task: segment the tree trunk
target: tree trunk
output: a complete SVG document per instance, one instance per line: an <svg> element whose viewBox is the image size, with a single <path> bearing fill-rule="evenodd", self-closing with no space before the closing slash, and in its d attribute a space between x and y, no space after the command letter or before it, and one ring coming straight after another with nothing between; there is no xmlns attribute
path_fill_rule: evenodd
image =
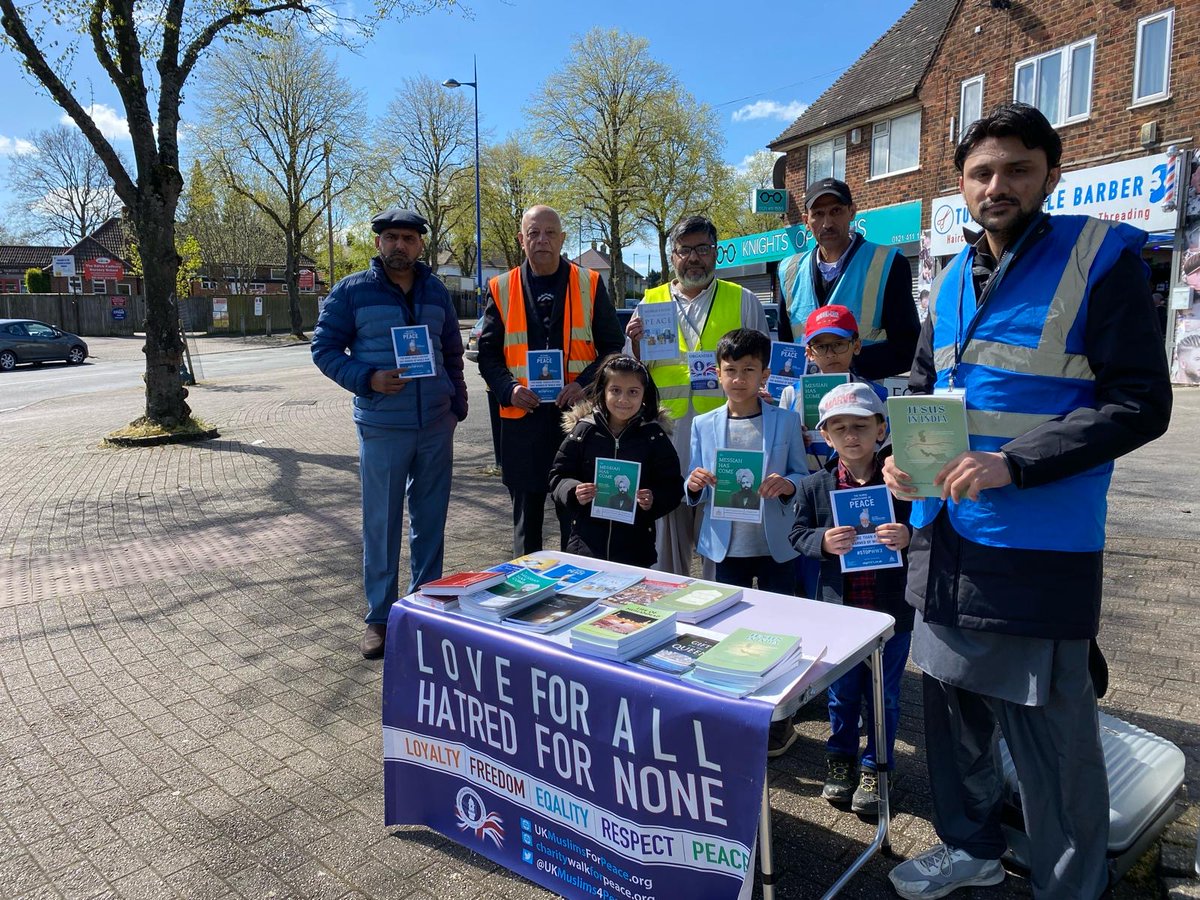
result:
<svg viewBox="0 0 1200 900"><path fill-rule="evenodd" d="M188 393L180 377L183 348L175 286L180 259L175 248L174 204L153 192L144 192L134 222L142 264L147 314L145 325L146 337L146 420L168 429L178 428L190 418L191 411L185 399Z"/></svg>
<svg viewBox="0 0 1200 900"><path fill-rule="evenodd" d="M661 283L670 283L667 277L669 262L667 249L668 237L668 233L664 231L659 231L658 236L658 246L660 254L660 275Z"/></svg>
<svg viewBox="0 0 1200 900"><path fill-rule="evenodd" d="M300 294L298 286L298 261L297 242L293 231L289 229L286 236L285 282L288 290L289 304L290 333L294 336L301 338L305 336L303 330L303 319L300 306Z"/></svg>
<svg viewBox="0 0 1200 900"><path fill-rule="evenodd" d="M623 308L625 304L625 275L621 247L620 221L618 216L614 215L610 217L610 233L612 242L610 250L611 271L610 269L611 292L610 299L616 308Z"/></svg>

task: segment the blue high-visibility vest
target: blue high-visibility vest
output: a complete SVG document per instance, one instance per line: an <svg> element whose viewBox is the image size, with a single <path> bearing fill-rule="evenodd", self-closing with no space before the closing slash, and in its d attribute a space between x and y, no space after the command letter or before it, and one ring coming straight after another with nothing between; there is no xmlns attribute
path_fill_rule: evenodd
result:
<svg viewBox="0 0 1200 900"><path fill-rule="evenodd" d="M1052 216L1046 233L1019 256L1006 272L1003 259L983 308L979 311L971 273L976 250L969 246L957 255L940 278L931 307L936 387L960 386L965 392L970 449L996 452L1013 439L1079 408L1095 406L1095 377L1087 359L1084 341L1089 295L1099 281L1110 272L1123 252L1139 254L1148 236L1138 229L1082 216ZM1021 489L1013 485L982 491L978 500L946 501L954 529L965 538L988 546L1084 552L1103 548L1107 493L1113 468L1111 462L1045 485ZM915 528L932 523L944 503L940 499L926 499L913 504L910 522Z"/></svg>
<svg viewBox="0 0 1200 900"><path fill-rule="evenodd" d="M859 326L859 336L865 346L883 341L886 335L882 325L882 312L887 279L893 258L900 254L896 247L879 245L863 240L846 265L825 302L845 306L852 312ZM813 254L820 252L816 245L810 251L785 258L780 262L779 277L794 335L804 335L807 317L822 304L816 294L813 284L812 270L814 266Z"/></svg>

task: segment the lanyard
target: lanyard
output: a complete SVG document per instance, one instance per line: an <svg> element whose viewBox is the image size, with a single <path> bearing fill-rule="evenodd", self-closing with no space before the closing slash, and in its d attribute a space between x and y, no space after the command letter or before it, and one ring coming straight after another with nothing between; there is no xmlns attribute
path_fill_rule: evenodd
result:
<svg viewBox="0 0 1200 900"><path fill-rule="evenodd" d="M676 306L677 312L689 325L696 335L694 347L689 348L692 352L699 350L702 340L703 332L711 315L715 302L717 290L717 280L715 276L710 284L712 288L712 296L709 302L708 309L701 326L697 328L696 324L689 312L686 305L668 288L669 293ZM689 342L685 339L684 343L686 348Z"/></svg>
<svg viewBox="0 0 1200 900"><path fill-rule="evenodd" d="M955 351L954 364L948 376L949 388L954 389L957 371L966 348L980 322L982 310L989 297L997 290L1015 258L1019 253L1027 239L1043 221L1045 214L1041 214L1034 219L1011 248L1007 248L1002 252L1000 261L995 272L977 299L975 310L964 334L963 329L963 300L969 283L974 294L973 282L968 282L971 276L970 256L964 263L960 277L955 334Z"/></svg>

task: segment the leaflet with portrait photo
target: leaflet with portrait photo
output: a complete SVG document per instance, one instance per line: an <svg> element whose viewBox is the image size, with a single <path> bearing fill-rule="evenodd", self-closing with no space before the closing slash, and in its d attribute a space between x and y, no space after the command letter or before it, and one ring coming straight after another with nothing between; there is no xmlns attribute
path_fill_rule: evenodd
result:
<svg viewBox="0 0 1200 900"><path fill-rule="evenodd" d="M637 315L643 325L643 331L639 343L640 358L643 362L678 359L680 355L679 345L678 320L674 302L664 302L650 303L643 302L638 305Z"/></svg>
<svg viewBox="0 0 1200 900"><path fill-rule="evenodd" d="M733 449L720 449L716 451L714 473L717 482L714 490L712 515L714 519L720 519L756 523L762 521L762 498L758 492L762 482L765 454L761 451Z"/></svg>
<svg viewBox="0 0 1200 900"><path fill-rule="evenodd" d="M396 365L404 378L419 378L436 376L436 368L432 352L428 325L414 325L391 328Z"/></svg>
<svg viewBox="0 0 1200 900"><path fill-rule="evenodd" d="M832 513L835 526L853 526L856 532L854 543L850 551L839 557L842 572L854 572L899 567L904 565L900 551L888 549L874 531L879 525L896 522L891 494L886 486L877 485L830 491Z"/></svg>
<svg viewBox="0 0 1200 900"><path fill-rule="evenodd" d="M634 524L637 509L636 496L640 479L641 464L637 462L598 457L596 461L594 482L596 486L596 494L591 505L591 517Z"/></svg>
<svg viewBox="0 0 1200 900"><path fill-rule="evenodd" d="M807 363L803 344L773 341L770 362L770 373L767 384L768 393L778 402L785 387L796 384L800 376L804 374Z"/></svg>
<svg viewBox="0 0 1200 900"><path fill-rule="evenodd" d="M527 366L529 387L542 402L554 402L564 387L563 354L561 350L528 350L527 355Z"/></svg>

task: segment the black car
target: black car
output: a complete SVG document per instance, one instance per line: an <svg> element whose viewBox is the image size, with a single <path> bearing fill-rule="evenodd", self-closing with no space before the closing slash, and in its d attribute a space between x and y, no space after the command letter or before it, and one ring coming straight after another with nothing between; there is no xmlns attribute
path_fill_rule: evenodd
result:
<svg viewBox="0 0 1200 900"><path fill-rule="evenodd" d="M89 355L87 344L80 337L39 321L23 319L0 319L0 371L9 371L19 364L30 363L39 364L46 361L64 361L70 364L81 364Z"/></svg>

